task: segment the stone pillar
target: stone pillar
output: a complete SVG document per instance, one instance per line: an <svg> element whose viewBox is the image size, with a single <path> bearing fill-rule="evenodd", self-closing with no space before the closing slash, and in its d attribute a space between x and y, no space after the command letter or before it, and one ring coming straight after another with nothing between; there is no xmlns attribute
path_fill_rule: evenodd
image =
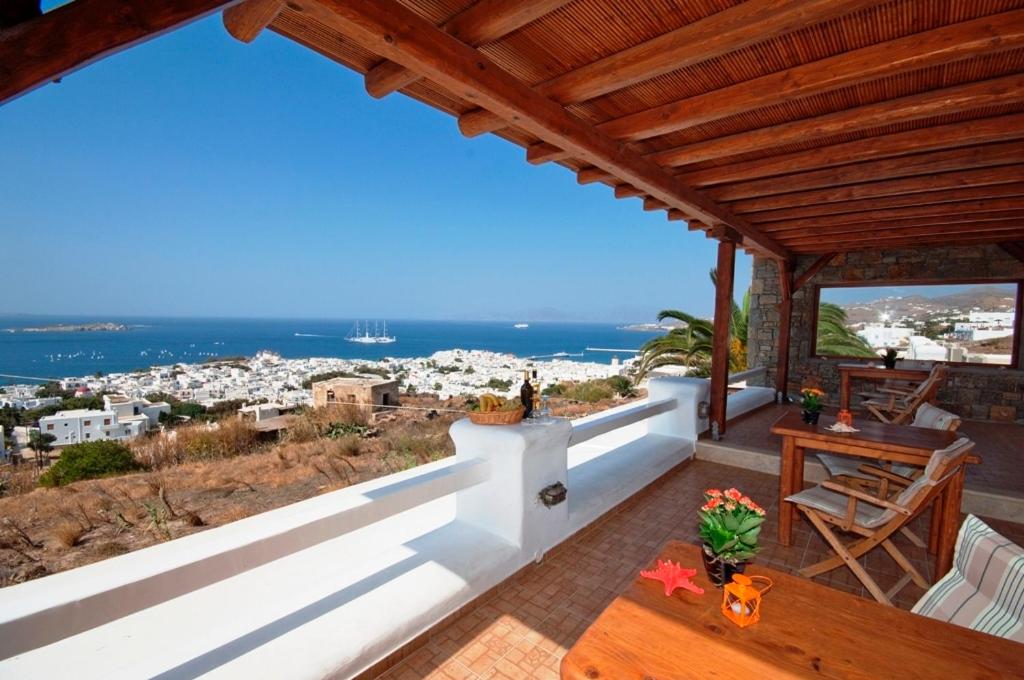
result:
<svg viewBox="0 0 1024 680"><path fill-rule="evenodd" d="M567 463L567 450L572 431L572 423L563 419L552 419L544 423L507 426L488 426L476 425L466 418L451 425L450 434L456 446L456 458L462 460L480 458L490 462L490 476L487 482L459 491L456 496L456 513L459 520L493 533L519 548L533 560L539 560L545 552L565 538L568 527L568 500L549 508L540 501L539 493L547 486L559 482L568 486Z"/></svg>

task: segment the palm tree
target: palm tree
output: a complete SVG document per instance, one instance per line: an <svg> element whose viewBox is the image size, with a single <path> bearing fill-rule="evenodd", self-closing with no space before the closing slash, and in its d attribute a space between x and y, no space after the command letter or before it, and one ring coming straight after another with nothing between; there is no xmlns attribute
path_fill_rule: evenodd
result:
<svg viewBox="0 0 1024 680"><path fill-rule="evenodd" d="M877 353L859 336L848 328L846 312L836 304L827 302L821 302L818 311L816 349L818 354L837 356L849 356L877 358Z"/></svg>
<svg viewBox="0 0 1024 680"><path fill-rule="evenodd" d="M710 364L713 345L713 321L699 318L679 310L662 310L658 315L659 322L669 318L684 324L672 329L664 335L653 339L644 344L640 351L636 382L642 381L653 369L670 365L688 367L688 375L707 376L710 372ZM749 288L745 293L741 307L733 301L730 322L730 371L741 371L747 368L746 352L750 302ZM713 284L717 286L717 269L711 269L709 275Z"/></svg>

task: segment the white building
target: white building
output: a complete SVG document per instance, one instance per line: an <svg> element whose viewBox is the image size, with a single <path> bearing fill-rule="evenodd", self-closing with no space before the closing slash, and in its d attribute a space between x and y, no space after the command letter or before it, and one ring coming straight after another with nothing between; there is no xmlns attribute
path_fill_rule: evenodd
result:
<svg viewBox="0 0 1024 680"><path fill-rule="evenodd" d="M899 326L886 326L879 324L870 324L861 330L857 331L857 335L864 339L867 344L876 349L889 347L906 346L910 338L914 333L914 328Z"/></svg>
<svg viewBox="0 0 1024 680"><path fill-rule="evenodd" d="M39 425L41 433L55 436L54 446L64 446L91 441L111 439L128 439L136 437L158 424L160 412L170 413L170 406L165 402L152 403L144 399L132 399L119 395L104 395L104 410L84 409L60 411L53 415L40 418Z"/></svg>
<svg viewBox="0 0 1024 680"><path fill-rule="evenodd" d="M957 322L954 327L954 331L959 339L966 341L981 341L1013 335L1015 312L975 312L971 311L968 322Z"/></svg>
<svg viewBox="0 0 1024 680"><path fill-rule="evenodd" d="M909 346L905 358L909 360L942 361L947 360L947 348L931 339L924 336L914 335L909 338Z"/></svg>
<svg viewBox="0 0 1024 680"><path fill-rule="evenodd" d="M59 397L21 397L5 395L0 395L0 406L10 406L14 408L29 410L46 407L47 406L59 405L63 400Z"/></svg>
<svg viewBox="0 0 1024 680"><path fill-rule="evenodd" d="M167 402L151 402L143 398L132 399L122 395L103 395L105 409L116 413L120 421L125 422L138 417L144 417L148 422L148 427L156 427L159 423L160 413L170 414L171 408Z"/></svg>

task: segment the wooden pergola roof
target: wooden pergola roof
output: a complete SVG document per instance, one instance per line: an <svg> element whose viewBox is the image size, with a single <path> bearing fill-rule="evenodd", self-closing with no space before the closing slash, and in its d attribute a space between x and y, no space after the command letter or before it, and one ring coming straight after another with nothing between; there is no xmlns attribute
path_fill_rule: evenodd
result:
<svg viewBox="0 0 1024 680"><path fill-rule="evenodd" d="M530 163L556 162L576 173L580 183L604 182L618 198L640 198L643 207L776 259L861 249L943 244L999 243L1024 258L1024 0L450 0L216 0L152 1L76 0L68 5L0 32L0 102L125 45L224 6L227 30L246 42L268 27L364 75L369 94L380 97L399 92L451 114L468 137L490 132L522 146ZM78 39L59 31L80 31ZM60 14L74 19L62 26Z"/></svg>

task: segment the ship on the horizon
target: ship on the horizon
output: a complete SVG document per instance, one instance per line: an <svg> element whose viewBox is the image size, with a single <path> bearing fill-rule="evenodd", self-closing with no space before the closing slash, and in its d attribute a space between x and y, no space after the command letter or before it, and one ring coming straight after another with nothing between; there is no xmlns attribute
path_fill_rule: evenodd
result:
<svg viewBox="0 0 1024 680"><path fill-rule="evenodd" d="M380 327L380 323L375 321L373 334L371 335L369 329L369 322L364 322L362 334L360 331L360 325L357 320L353 328L345 339L350 342L365 344L387 344L397 342L397 337L387 335L386 321L383 322L383 331Z"/></svg>
<svg viewBox="0 0 1024 680"><path fill-rule="evenodd" d="M527 323L515 323L513 327L517 329L524 329L529 328L529 324Z"/></svg>

